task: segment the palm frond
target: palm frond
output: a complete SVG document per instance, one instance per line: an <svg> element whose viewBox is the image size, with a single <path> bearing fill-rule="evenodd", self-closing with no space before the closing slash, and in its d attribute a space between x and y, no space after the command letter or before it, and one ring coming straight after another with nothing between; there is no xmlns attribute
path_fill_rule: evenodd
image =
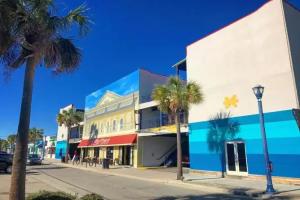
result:
<svg viewBox="0 0 300 200"><path fill-rule="evenodd" d="M78 24L80 33L82 35L86 35L89 30L91 22L91 21L87 15L86 14L89 9L87 8L86 4L81 4L81 5L73 10L70 11L65 18L66 24L68 26L74 23L74 22Z"/></svg>
<svg viewBox="0 0 300 200"><path fill-rule="evenodd" d="M71 128L73 126L79 124L82 120L83 122L83 115L75 110L73 109L69 109L71 110L64 110L60 113L57 116L57 121L60 126L63 125L64 125L69 128Z"/></svg>
<svg viewBox="0 0 300 200"><path fill-rule="evenodd" d="M54 0L0 0L0 62L14 69L20 66L25 62L29 56L37 56L36 59L39 63L43 61L47 67L52 67L56 73L73 71L78 66L81 59L81 54L79 48L76 47L71 39L60 37L66 31L70 31L73 25L77 25L81 36L87 33L89 29L90 21L87 15L88 8L83 4L67 13L65 16L53 15L54 11Z"/></svg>
<svg viewBox="0 0 300 200"><path fill-rule="evenodd" d="M179 77L170 77L168 81L165 85L160 85L153 89L152 96L153 100L157 101L159 105L159 109L164 112L170 113L187 112L188 112L191 103L192 104L197 104L202 102L203 100L203 94L201 90L201 88L197 83L193 82L186 83L178 78Z"/></svg>
<svg viewBox="0 0 300 200"><path fill-rule="evenodd" d="M79 65L81 59L81 55L80 51L73 43L70 39L62 38L60 37L49 43L49 44L45 49L44 58L44 62L47 67L52 67L56 73L67 72L71 72L75 70Z"/></svg>

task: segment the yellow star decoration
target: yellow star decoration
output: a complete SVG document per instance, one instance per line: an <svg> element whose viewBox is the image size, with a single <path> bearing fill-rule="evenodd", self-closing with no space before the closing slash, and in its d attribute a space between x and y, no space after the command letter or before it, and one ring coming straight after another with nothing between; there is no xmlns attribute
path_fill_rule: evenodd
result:
<svg viewBox="0 0 300 200"><path fill-rule="evenodd" d="M231 107L237 107L237 105L239 101L236 95L231 96L233 97L225 97L223 104L225 105L226 109L229 109Z"/></svg>

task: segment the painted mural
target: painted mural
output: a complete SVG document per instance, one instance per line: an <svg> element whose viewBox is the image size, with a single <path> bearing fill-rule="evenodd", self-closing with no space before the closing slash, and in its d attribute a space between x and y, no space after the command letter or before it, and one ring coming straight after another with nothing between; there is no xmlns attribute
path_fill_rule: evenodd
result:
<svg viewBox="0 0 300 200"><path fill-rule="evenodd" d="M139 90L139 70L138 70L106 86L92 93L86 97L85 102L85 110L89 110L95 107L103 96L105 94L108 92L112 92L118 95L123 96L133 93Z"/></svg>

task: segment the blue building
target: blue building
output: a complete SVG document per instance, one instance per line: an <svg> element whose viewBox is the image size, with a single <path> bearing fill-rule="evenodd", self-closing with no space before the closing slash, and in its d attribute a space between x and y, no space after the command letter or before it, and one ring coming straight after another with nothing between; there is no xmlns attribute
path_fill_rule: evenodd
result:
<svg viewBox="0 0 300 200"><path fill-rule="evenodd" d="M254 12L223 28L195 42L187 47L186 67L188 81L197 81L202 87L205 98L204 104L192 106L189 115L189 139L191 168L197 170L220 172L230 175L239 175L244 176L265 174L265 165L262 140L259 123L257 101L251 89L258 84L265 86L263 101L265 115L266 131L270 157L272 163L274 176L300 178L300 133L296 118L299 114L300 80L300 29L296 22L300 20L300 12L285 1L279 0L272 0L267 2Z"/></svg>

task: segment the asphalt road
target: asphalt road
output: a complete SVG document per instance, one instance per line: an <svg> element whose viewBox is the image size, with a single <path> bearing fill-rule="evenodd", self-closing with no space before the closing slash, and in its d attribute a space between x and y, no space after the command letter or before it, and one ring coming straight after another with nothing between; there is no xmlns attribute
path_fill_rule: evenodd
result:
<svg viewBox="0 0 300 200"><path fill-rule="evenodd" d="M202 200L218 200L216 199L229 200L248 199L250 198L239 197L228 194L213 193L215 191L207 191L207 188L202 190L190 189L161 183L157 183L116 176L97 173L71 168L66 168L49 164L51 165L46 165L30 167L27 175L50 186L48 187L55 188L74 194L76 193L80 196L89 193L96 193L102 195L107 199L114 200L172 200L176 199L191 200L197 199Z"/></svg>

